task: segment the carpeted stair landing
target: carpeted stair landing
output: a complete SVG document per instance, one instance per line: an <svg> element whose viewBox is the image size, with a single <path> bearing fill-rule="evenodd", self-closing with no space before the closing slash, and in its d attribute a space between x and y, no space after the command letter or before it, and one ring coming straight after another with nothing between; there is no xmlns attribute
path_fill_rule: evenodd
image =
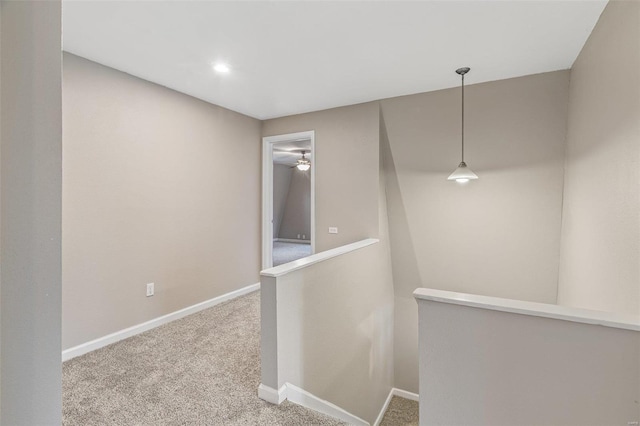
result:
<svg viewBox="0 0 640 426"><path fill-rule="evenodd" d="M382 420L379 426L419 426L419 402L395 396L393 396Z"/></svg>
<svg viewBox="0 0 640 426"><path fill-rule="evenodd" d="M259 359L260 339L259 292L255 292L63 363L63 424L68 426L119 425L343 425L344 423L286 401L278 407L257 398L257 388L260 382L260 364Z"/></svg>

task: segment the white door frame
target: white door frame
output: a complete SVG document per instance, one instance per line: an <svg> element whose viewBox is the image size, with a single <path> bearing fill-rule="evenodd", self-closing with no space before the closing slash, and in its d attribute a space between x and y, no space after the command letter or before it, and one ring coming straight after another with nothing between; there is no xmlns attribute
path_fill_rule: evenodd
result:
<svg viewBox="0 0 640 426"><path fill-rule="evenodd" d="M311 155L312 163L310 171L310 184L311 188L310 197L310 230L311 254L315 253L315 138L315 130L273 136L263 137L262 174L262 269L269 269L273 264L273 191L273 146L278 143L291 142L302 140L310 140L311 147L310 151Z"/></svg>

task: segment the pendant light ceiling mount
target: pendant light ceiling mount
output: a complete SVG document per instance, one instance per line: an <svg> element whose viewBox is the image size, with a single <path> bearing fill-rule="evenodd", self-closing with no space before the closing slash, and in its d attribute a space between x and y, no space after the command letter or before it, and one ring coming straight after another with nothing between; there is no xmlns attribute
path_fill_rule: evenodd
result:
<svg viewBox="0 0 640 426"><path fill-rule="evenodd" d="M461 161L458 166L458 167L448 178L448 180L454 180L460 183L465 183L471 180L479 179L478 177L472 170L468 168L464 160L464 76L470 71L470 67L463 67L456 70L455 72L461 76L462 99L461 124Z"/></svg>

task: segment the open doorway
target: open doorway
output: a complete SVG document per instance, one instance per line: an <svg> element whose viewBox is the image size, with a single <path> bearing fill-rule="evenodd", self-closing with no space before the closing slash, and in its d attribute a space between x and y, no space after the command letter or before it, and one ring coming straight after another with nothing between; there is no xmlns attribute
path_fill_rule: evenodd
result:
<svg viewBox="0 0 640 426"><path fill-rule="evenodd" d="M272 136L263 138L263 245L262 249L263 269L282 264L311 255L315 252L315 189L314 131Z"/></svg>

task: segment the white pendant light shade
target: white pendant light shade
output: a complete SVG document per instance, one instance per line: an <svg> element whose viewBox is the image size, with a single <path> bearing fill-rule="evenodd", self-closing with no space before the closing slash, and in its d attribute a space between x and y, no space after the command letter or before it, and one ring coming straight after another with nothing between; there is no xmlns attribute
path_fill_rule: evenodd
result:
<svg viewBox="0 0 640 426"><path fill-rule="evenodd" d="M474 180L479 178L472 170L467 167L466 163L461 162L458 167L448 178L448 180L454 180L460 183L465 183L470 180Z"/></svg>
<svg viewBox="0 0 640 426"><path fill-rule="evenodd" d="M470 169L469 169L464 161L464 75L470 71L470 67L456 69L456 73L461 76L462 100L461 104L462 108L461 113L461 149L462 158L457 168L448 178L448 180L454 180L459 183L465 183L469 181L478 179L478 176Z"/></svg>

